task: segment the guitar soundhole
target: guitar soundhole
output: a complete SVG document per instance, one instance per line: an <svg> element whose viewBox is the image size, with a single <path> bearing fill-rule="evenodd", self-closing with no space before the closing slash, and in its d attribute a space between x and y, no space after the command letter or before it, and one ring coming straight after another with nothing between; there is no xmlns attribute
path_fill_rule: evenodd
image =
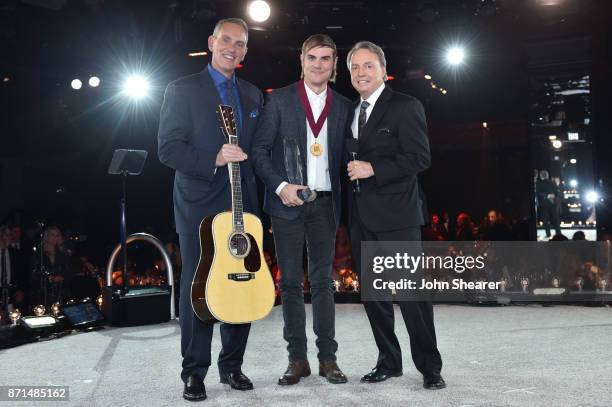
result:
<svg viewBox="0 0 612 407"><path fill-rule="evenodd" d="M229 247L230 253L234 256L239 258L243 258L247 256L250 250L250 240L246 234L240 233L233 233L229 239Z"/></svg>

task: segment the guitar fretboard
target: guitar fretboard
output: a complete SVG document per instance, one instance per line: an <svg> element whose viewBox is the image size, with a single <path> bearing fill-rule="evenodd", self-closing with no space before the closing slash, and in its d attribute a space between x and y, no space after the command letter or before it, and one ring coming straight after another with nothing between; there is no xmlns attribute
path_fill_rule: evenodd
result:
<svg viewBox="0 0 612 407"><path fill-rule="evenodd" d="M234 231L244 232L243 213L243 209L241 185L240 163L229 163L230 180L232 192L232 207L233 227ZM238 141L236 135L229 135L229 142L233 145L238 145Z"/></svg>

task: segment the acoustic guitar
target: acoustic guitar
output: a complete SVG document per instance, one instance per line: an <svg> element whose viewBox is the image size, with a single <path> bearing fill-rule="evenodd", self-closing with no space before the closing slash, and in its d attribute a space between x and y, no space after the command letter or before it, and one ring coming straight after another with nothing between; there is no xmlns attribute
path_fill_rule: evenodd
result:
<svg viewBox="0 0 612 407"><path fill-rule="evenodd" d="M201 255L191 288L191 301L194 312L204 322L218 321L235 324L252 322L264 318L271 310L274 303L274 284L262 251L263 228L260 219L255 215L243 212L240 167L239 163L228 163L232 196L232 210L202 220L199 231ZM217 112L221 130L229 143L234 145L238 143L233 110L231 106L218 105Z"/></svg>

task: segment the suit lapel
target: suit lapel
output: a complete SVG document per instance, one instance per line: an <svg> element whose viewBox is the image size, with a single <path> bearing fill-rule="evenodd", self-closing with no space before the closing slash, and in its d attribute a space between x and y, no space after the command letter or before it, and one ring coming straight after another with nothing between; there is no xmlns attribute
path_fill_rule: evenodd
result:
<svg viewBox="0 0 612 407"><path fill-rule="evenodd" d="M337 135L342 133L338 127L340 123L339 118L339 98L337 93L335 93L328 85L328 92L334 92L332 101L332 105L329 114L327 118L327 128L328 150L328 169L334 168L332 160L334 156L332 152L334 151L335 146L337 142Z"/></svg>
<svg viewBox="0 0 612 407"><path fill-rule="evenodd" d="M363 133L361 137L362 140L366 140L370 137L375 133L375 129L387 110L387 106L389 102L392 97L392 89L388 86L386 86L376 102L372 111L363 129Z"/></svg>
<svg viewBox="0 0 612 407"><path fill-rule="evenodd" d="M217 90L209 73L207 67L201 71L200 78L200 83L202 87L203 98L212 98L213 100L215 110L218 105L222 104L220 96ZM220 129L217 133L223 142L224 143L228 143ZM215 127L219 128L218 122L215 122ZM217 117L217 113L215 111L214 115L215 119ZM205 106L209 106L206 103Z"/></svg>
<svg viewBox="0 0 612 407"><path fill-rule="evenodd" d="M239 131L239 139L238 139L240 147L244 147L248 145L247 141L251 138L250 119L250 113L255 107L255 103L251 100L250 95L243 91L244 89L241 83L242 82L239 78L237 81L238 85L238 90L240 95L242 114L242 127Z"/></svg>
<svg viewBox="0 0 612 407"><path fill-rule="evenodd" d="M306 115L304 110L297 90L297 86L299 86L299 82L293 85L293 92L292 98L294 99L291 103L295 107L296 119L296 126L297 132L294 137L296 137L299 145L300 151L302 157L303 165L305 168L307 157L307 142Z"/></svg>

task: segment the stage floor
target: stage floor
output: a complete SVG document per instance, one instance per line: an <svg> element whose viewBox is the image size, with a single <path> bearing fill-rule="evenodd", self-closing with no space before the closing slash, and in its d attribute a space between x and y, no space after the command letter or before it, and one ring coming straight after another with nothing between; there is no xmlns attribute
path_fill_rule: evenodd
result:
<svg viewBox="0 0 612 407"><path fill-rule="evenodd" d="M209 398L200 405L215 406L286 406L290 405L377 406L612 406L612 344L612 310L608 308L591 308L576 306L543 307L536 305L501 307L478 307L454 305L436 305L435 312L438 340L444 363L442 374L449 386L444 390L430 391L422 388L422 379L411 363L407 333L396 307L396 329L403 351L404 375L379 384L361 384L358 379L373 367L376 361L376 349L365 313L360 304L338 304L336 319L336 337L339 343L338 362L350 380L346 385L331 385L316 374L304 379L296 386L282 387L275 383L286 367L285 343L282 338L282 311L277 306L268 318L252 326L243 370L254 382L255 390L248 392L235 391L220 383L216 365L211 368L205 381ZM1 368L0 385L65 385L70 387L70 402L12 403L16 405L67 406L160 406L195 405L181 398L179 328L177 320L160 325L125 328L108 328L100 331L74 334L58 339L0 351ZM314 373L318 371L312 329L311 306L307 304L309 356ZM218 355L220 344L217 327L213 344L213 355Z"/></svg>

